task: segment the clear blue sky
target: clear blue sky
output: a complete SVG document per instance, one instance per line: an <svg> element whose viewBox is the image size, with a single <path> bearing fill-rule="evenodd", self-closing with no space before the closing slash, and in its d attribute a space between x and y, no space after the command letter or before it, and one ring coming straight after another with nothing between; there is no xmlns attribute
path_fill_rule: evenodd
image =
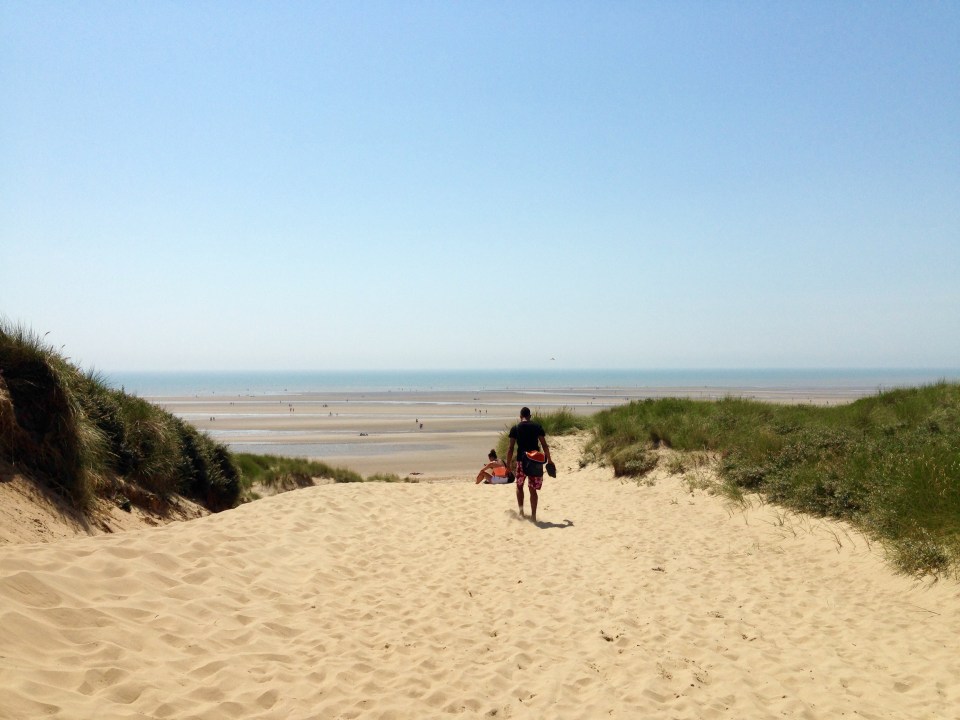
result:
<svg viewBox="0 0 960 720"><path fill-rule="evenodd" d="M493 368L550 367L957 367L960 363L960 2L45 2L6 0L0 8L0 315L34 329L80 364L105 370L194 369Z"/></svg>

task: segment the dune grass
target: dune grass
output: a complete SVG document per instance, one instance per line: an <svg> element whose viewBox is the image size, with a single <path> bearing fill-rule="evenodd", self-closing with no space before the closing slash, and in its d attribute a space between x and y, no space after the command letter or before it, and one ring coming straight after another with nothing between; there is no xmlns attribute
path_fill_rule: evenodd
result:
<svg viewBox="0 0 960 720"><path fill-rule="evenodd" d="M532 412L532 420L539 423L544 429L548 437L552 435L556 436L570 434L593 427L594 420L592 416L578 414L569 408L563 407L558 410L544 413L538 411Z"/></svg>
<svg viewBox="0 0 960 720"><path fill-rule="evenodd" d="M279 492L314 484L316 478L339 482L362 482L364 478L354 471L304 459L264 455L232 454L226 447L170 413L138 397L112 388L96 372L82 372L29 329L0 320L0 458L71 500L80 510L89 510L97 497L111 498L127 508L130 503L156 510L173 495L183 495L216 512L255 498L257 485ZM382 473L369 477L366 481L401 482L398 475Z"/></svg>
<svg viewBox="0 0 960 720"><path fill-rule="evenodd" d="M195 500L214 511L234 506L239 498L239 472L228 450L181 420L141 399L109 387L95 372L83 373L26 327L0 323L0 457L73 501L78 508L88 510L96 497L108 497L153 505L176 493Z"/></svg>
<svg viewBox="0 0 960 720"><path fill-rule="evenodd" d="M960 385L942 382L931 386L886 392L845 405L828 407L779 405L731 398L713 402L678 399L648 400L605 411L594 416L595 428L590 450L615 466L624 456L641 456L659 445L687 451L709 451L719 454L719 473L729 493L758 492L771 501L809 513L847 520L885 542L897 567L908 573L956 574L960 563Z"/></svg>
<svg viewBox="0 0 960 720"><path fill-rule="evenodd" d="M42 339L22 326L1 326L0 331L0 428L0 455L14 465L25 467L42 476L50 486L69 497L79 506L86 507L92 502L102 478L101 473L109 453L107 438L103 431L84 411L80 398L83 378L66 360L43 343Z"/></svg>
<svg viewBox="0 0 960 720"><path fill-rule="evenodd" d="M363 482L361 474L346 469L331 467L325 463L298 458L246 453L238 453L233 456L241 472L242 484L241 501L249 501L257 498L256 485L268 488L275 492L280 492L314 485L316 479L327 479L337 482Z"/></svg>
<svg viewBox="0 0 960 720"><path fill-rule="evenodd" d="M327 480L336 483L369 482L411 482L391 473L377 473L365 478L359 473L345 468L332 466L320 461L271 455L246 453L236 453L233 457L241 473L241 502L255 500L259 496L257 486L268 489L275 493L315 485L317 480Z"/></svg>
<svg viewBox="0 0 960 720"><path fill-rule="evenodd" d="M565 435L592 428L594 423L593 416L576 414L571 408L563 407L556 411L544 412L537 410L533 410L531 420L538 423L543 427L546 434L548 445L550 436ZM511 423L499 435L495 449L499 458L505 460L509 441L508 435L511 427L516 423Z"/></svg>

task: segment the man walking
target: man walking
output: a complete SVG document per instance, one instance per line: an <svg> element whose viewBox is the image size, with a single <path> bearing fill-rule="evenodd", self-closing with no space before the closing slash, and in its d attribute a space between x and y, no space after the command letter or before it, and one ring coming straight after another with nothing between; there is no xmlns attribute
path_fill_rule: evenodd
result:
<svg viewBox="0 0 960 720"><path fill-rule="evenodd" d="M517 448L517 459L515 468L517 497L520 515L524 517L524 480L529 480L531 520L536 523L538 493L542 486L543 479L542 470L544 462L551 463L550 452L542 425L531 421L531 410L527 407L523 407L520 412L520 422L512 427L509 433L509 444L506 463L510 468L514 457L514 449ZM543 457L539 465L539 475L527 476L524 470L524 459L528 457L527 453L539 453L542 446Z"/></svg>

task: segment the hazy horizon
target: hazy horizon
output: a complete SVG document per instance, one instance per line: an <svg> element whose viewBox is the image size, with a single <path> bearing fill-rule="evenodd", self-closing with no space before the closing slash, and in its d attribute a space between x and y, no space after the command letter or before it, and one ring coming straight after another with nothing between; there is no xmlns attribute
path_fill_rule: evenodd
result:
<svg viewBox="0 0 960 720"><path fill-rule="evenodd" d="M181 371L102 372L100 377L113 387L146 396L232 395L292 394L337 391L381 392L386 391L467 391L568 389L593 390L601 388L646 388L811 389L880 390L933 384L942 380L960 383L960 368L907 369L559 369L550 369L370 370L189 372Z"/></svg>

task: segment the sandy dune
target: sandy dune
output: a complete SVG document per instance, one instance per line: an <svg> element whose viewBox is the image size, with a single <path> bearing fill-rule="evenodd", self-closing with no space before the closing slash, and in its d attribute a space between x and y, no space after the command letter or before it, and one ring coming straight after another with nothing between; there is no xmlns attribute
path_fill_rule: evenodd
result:
<svg viewBox="0 0 960 720"><path fill-rule="evenodd" d="M0 718L424 718L444 716L514 718L951 718L960 715L960 595L955 584L920 585L891 573L876 548L838 524L792 516L767 505L741 512L700 491L691 493L678 477L658 477L654 486L615 480L608 469L578 466L578 440L554 439L560 477L545 481L538 526L517 518L512 488L461 483L326 485L268 498L226 513L144 531L0 548Z"/></svg>

